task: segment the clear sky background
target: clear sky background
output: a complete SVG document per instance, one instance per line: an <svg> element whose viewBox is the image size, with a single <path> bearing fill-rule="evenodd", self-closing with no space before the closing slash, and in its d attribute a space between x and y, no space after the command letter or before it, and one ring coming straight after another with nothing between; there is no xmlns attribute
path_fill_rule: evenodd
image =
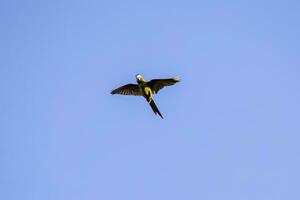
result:
<svg viewBox="0 0 300 200"><path fill-rule="evenodd" d="M300 195L300 105L300 1L254 0L170 1L103 1L99 0L81 1L41 1L1 0L0 5L1 42L0 77L0 199L7 200L157 200L201 200L300 200ZM154 98L165 120L155 116L143 98L110 95L111 90L124 84L135 83L135 76L139 72L145 79L164 78L180 75L183 82L163 90Z"/></svg>

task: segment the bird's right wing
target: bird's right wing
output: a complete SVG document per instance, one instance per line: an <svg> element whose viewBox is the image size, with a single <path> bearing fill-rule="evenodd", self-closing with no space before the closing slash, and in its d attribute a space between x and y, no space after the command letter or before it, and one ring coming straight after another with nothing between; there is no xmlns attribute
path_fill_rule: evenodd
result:
<svg viewBox="0 0 300 200"><path fill-rule="evenodd" d="M111 94L116 94L127 95L142 96L141 92L137 84L129 84L125 85L116 89L111 91Z"/></svg>
<svg viewBox="0 0 300 200"><path fill-rule="evenodd" d="M166 79L154 79L148 82L147 83L153 92L158 93L158 91L167 86L169 86L173 85L181 80L180 79L177 75L177 77Z"/></svg>

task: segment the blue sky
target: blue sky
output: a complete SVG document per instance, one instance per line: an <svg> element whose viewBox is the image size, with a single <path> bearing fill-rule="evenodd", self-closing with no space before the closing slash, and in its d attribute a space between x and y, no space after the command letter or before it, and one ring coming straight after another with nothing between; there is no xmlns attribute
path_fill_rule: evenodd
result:
<svg viewBox="0 0 300 200"><path fill-rule="evenodd" d="M219 0L207 1L27 1L11 0L0 2L1 46L0 89L1 93L0 104L1 113L0 128L0 199L13 200L66 200L98 199L115 200L120 199L137 200L194 199L217 200L221 199L236 200L265 200L300 199L299 187L300 183L300 127L299 122L300 114L300 78L299 35L300 1L223 1ZM141 73L145 79L164 78L180 75L183 81L174 86L164 89L155 97L156 103L164 117L164 121L154 115L143 98L110 95L110 90L127 83L134 83L136 73Z"/></svg>

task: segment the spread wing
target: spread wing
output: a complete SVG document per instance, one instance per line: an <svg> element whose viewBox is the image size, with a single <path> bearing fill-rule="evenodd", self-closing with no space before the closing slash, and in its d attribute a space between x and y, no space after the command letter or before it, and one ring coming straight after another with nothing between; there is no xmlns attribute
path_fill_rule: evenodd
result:
<svg viewBox="0 0 300 200"><path fill-rule="evenodd" d="M181 80L180 79L179 77L173 77L175 78L163 79L154 79L148 82L147 83L149 87L150 87L153 92L158 93L158 91L165 87L165 86L169 86L173 85Z"/></svg>
<svg viewBox="0 0 300 200"><path fill-rule="evenodd" d="M111 91L111 94L117 94L126 95L130 95L141 96L142 95L139 88L137 84L129 84L125 85L116 89Z"/></svg>

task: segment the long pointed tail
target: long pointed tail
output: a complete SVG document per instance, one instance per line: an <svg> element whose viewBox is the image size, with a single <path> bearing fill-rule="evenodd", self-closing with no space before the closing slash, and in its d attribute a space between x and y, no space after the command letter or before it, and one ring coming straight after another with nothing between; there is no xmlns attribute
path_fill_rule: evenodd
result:
<svg viewBox="0 0 300 200"><path fill-rule="evenodd" d="M163 119L163 117L157 107L153 99L152 101L151 99L150 103L149 103L154 113L157 114L157 112L162 119Z"/></svg>

